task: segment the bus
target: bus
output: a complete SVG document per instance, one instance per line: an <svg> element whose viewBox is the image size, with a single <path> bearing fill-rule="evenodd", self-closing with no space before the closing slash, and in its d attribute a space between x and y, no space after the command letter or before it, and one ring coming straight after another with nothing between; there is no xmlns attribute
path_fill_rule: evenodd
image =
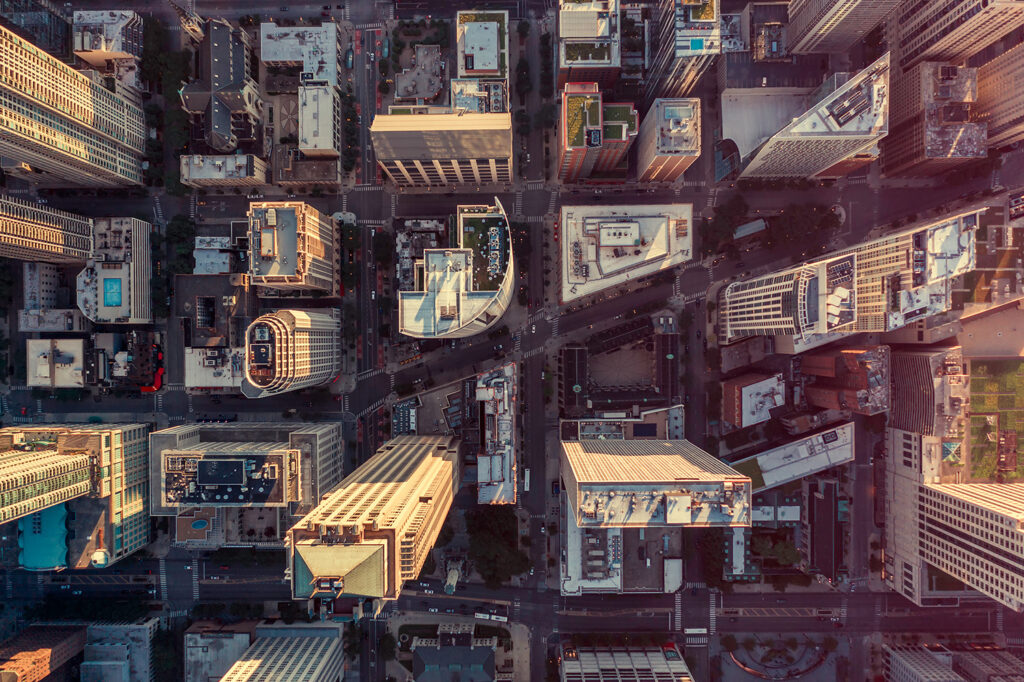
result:
<svg viewBox="0 0 1024 682"><path fill-rule="evenodd" d="M686 636L697 635L707 635L708 633L707 628L687 628L683 631Z"/></svg>
<svg viewBox="0 0 1024 682"><path fill-rule="evenodd" d="M524 475L524 492L529 492L530 488L530 469L526 467Z"/></svg>

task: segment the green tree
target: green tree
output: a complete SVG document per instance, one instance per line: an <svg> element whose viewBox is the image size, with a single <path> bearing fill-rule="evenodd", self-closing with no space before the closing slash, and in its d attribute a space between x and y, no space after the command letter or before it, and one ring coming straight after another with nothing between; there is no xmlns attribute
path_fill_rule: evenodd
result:
<svg viewBox="0 0 1024 682"><path fill-rule="evenodd" d="M738 643L736 639L732 634L722 636L720 640L722 648L726 651L731 653L738 649Z"/></svg>
<svg viewBox="0 0 1024 682"><path fill-rule="evenodd" d="M530 32L531 28L530 24L527 20L523 20L518 23L517 27L517 31L521 39L526 39Z"/></svg>
<svg viewBox="0 0 1024 682"><path fill-rule="evenodd" d="M468 555L489 588L497 589L514 575L524 573L529 567L529 557L518 548L518 534L515 510L506 506L492 505L484 505L471 508L466 513L465 518L470 544Z"/></svg>
<svg viewBox="0 0 1024 682"><path fill-rule="evenodd" d="M360 629L355 623L346 623L343 634L343 652L346 658L353 661L360 657L361 649L361 636Z"/></svg>
<svg viewBox="0 0 1024 682"><path fill-rule="evenodd" d="M516 93L522 98L532 91L533 86L530 71L530 67L529 63L526 59L521 57L517 63L516 72L516 78L515 85Z"/></svg>
<svg viewBox="0 0 1024 682"><path fill-rule="evenodd" d="M397 643L390 631L386 631L381 637L378 642L378 650L381 657L386 661L394 660L397 656Z"/></svg>
<svg viewBox="0 0 1024 682"><path fill-rule="evenodd" d="M822 644L823 647L826 652L830 652L835 651L838 645L837 640L829 636L825 638Z"/></svg>

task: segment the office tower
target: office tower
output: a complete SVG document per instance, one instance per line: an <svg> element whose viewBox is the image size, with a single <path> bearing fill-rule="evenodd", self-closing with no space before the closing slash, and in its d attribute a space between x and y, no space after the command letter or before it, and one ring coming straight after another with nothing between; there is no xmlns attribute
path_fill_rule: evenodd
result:
<svg viewBox="0 0 1024 682"><path fill-rule="evenodd" d="M40 178L47 182L63 181L73 185L110 187L142 184L141 159L145 141L145 123L142 110L19 37L0 25L0 154L47 175Z"/></svg>
<svg viewBox="0 0 1024 682"><path fill-rule="evenodd" d="M340 324L338 311L312 312L296 310L280 310L260 316L246 330L245 375L240 391L248 398L260 398L325 384L336 378L340 370Z"/></svg>
<svg viewBox="0 0 1024 682"><path fill-rule="evenodd" d="M326 21L318 26L278 26L272 22L264 22L260 24L260 60L268 66L283 68L300 67L299 72L306 75L300 79L307 85L310 81L338 87L338 76L341 66L342 45L337 24L332 21Z"/></svg>
<svg viewBox="0 0 1024 682"><path fill-rule="evenodd" d="M801 54L846 52L882 21L900 4L900 0L793 0L788 7L789 24L787 28L787 36L791 52Z"/></svg>
<svg viewBox="0 0 1024 682"><path fill-rule="evenodd" d="M594 83L568 83L562 93L562 109L559 121L559 179L564 182L574 182L590 177L592 173L614 171L623 161L637 134L638 116L633 104L623 103L604 103L598 85Z"/></svg>
<svg viewBox="0 0 1024 682"><path fill-rule="evenodd" d="M1024 25L1024 0L950 0L946 2L903 2L890 21L895 20L899 55L899 67L905 71L924 60L960 63L1012 31Z"/></svg>
<svg viewBox="0 0 1024 682"><path fill-rule="evenodd" d="M987 143L990 148L998 148L1014 144L1024 140L1024 92L1020 89L1024 81L1024 45L1017 45L978 68L977 81L977 98L975 109L979 121L987 125Z"/></svg>
<svg viewBox="0 0 1024 682"><path fill-rule="evenodd" d="M754 493L798 482L803 478L854 461L854 426L852 421L827 428L748 457L731 462L731 466L739 473L750 477Z"/></svg>
<svg viewBox="0 0 1024 682"><path fill-rule="evenodd" d="M77 655L81 654L86 644L86 627L79 625L75 626L35 625L28 628L16 636L0 644L0 678L6 682L41 682Z"/></svg>
<svg viewBox="0 0 1024 682"><path fill-rule="evenodd" d="M864 415L872 415L887 411L890 404L890 396L888 370L889 366L889 346L876 346L868 348L847 348L802 355L800 373L805 377L816 377L813 383L804 383L804 394L809 404L819 408L835 410L847 410Z"/></svg>
<svg viewBox="0 0 1024 682"><path fill-rule="evenodd" d="M126 682L132 679L147 680L154 678L152 639L160 629L161 620L153 616L142 616L132 622L111 623L107 622L92 622L87 626L84 660L79 667L82 682Z"/></svg>
<svg viewBox="0 0 1024 682"><path fill-rule="evenodd" d="M76 277L77 301L79 309L88 319L101 324L148 324L152 322L152 297L151 280L152 258L150 243L151 224L136 218L118 217L114 218L98 218L94 220L94 251L85 267Z"/></svg>
<svg viewBox="0 0 1024 682"><path fill-rule="evenodd" d="M656 14L651 24L650 45L651 64L645 92L645 101L648 106L658 97L685 97L692 91L699 79L708 69L722 50L722 39L719 12L719 0L659 0L651 11Z"/></svg>
<svg viewBox="0 0 1024 682"><path fill-rule="evenodd" d="M298 424L263 422L240 424L201 424L177 426L150 433L150 507L152 515L176 517L173 539L182 544L210 546L279 542L295 517L305 513L342 479L344 444L339 423L316 423ZM192 523L199 518L208 519L206 525Z"/></svg>
<svg viewBox="0 0 1024 682"><path fill-rule="evenodd" d="M564 596L597 593L675 592L682 586L682 531L691 527L750 527L751 479L685 440L667 440L667 420L673 419L672 408L660 411L662 418L639 424L624 420L578 420L572 429L562 428L563 436L578 439L562 441L560 470L569 522L565 524L564 553L561 565L561 591Z"/></svg>
<svg viewBox="0 0 1024 682"><path fill-rule="evenodd" d="M480 410L481 438L477 460L477 501L481 504L515 504L517 484L516 467L518 396L516 365L511 362L497 368L477 375L475 397Z"/></svg>
<svg viewBox="0 0 1024 682"><path fill-rule="evenodd" d="M637 138L638 179L642 182L673 182L680 178L701 154L700 99L686 99L657 99L643 119Z"/></svg>
<svg viewBox="0 0 1024 682"><path fill-rule="evenodd" d="M179 160L179 169L181 182L186 185L199 188L223 186L254 187L268 183L268 166L266 162L253 154L227 154L225 155L182 155Z"/></svg>
<svg viewBox="0 0 1024 682"><path fill-rule="evenodd" d="M889 128L889 53L856 74L838 73L832 76L809 97L810 106L759 146L745 163L740 177L795 177L799 178L832 177L848 172L847 161L869 150L888 134Z"/></svg>
<svg viewBox="0 0 1024 682"><path fill-rule="evenodd" d="M343 625L339 623L297 623L288 625L280 624L256 627L253 633L255 639L249 647L221 678L219 682L249 682L255 680L270 680L289 682L301 680L305 682L335 682L345 676L345 656L342 643Z"/></svg>
<svg viewBox="0 0 1024 682"><path fill-rule="evenodd" d="M299 87L298 98L299 103L298 150L305 157L313 159L327 159L338 158L343 145L342 104L338 88L321 80L318 85L307 85Z"/></svg>
<svg viewBox="0 0 1024 682"><path fill-rule="evenodd" d="M248 142L257 149L262 149L261 134L262 102L258 85L251 72L252 49L247 31L234 27L226 19L209 19L206 23L204 36L199 48L196 77L181 89L182 108L191 115L196 125L202 127L206 144L216 152L227 153L235 151L240 142Z"/></svg>
<svg viewBox="0 0 1024 682"><path fill-rule="evenodd" d="M64 264L83 263L93 255L93 220L47 206L0 195L0 255L20 260Z"/></svg>
<svg viewBox="0 0 1024 682"><path fill-rule="evenodd" d="M621 23L619 0L587 0L582 2L571 0L559 0L558 27L558 77L557 84L559 88L570 82L593 82L604 88L611 87L617 79L621 68Z"/></svg>
<svg viewBox="0 0 1024 682"><path fill-rule="evenodd" d="M504 79L508 77L509 31L508 11L484 11L470 10L456 12L456 30L457 74L459 78L493 78Z"/></svg>
<svg viewBox="0 0 1024 682"><path fill-rule="evenodd" d="M761 335L776 336L776 352L802 352L849 333L863 331L891 331L921 319L951 309L954 279L973 269L975 262L975 232L983 209L958 214L916 226L821 257L790 268L728 285L720 295L719 318L720 339L727 344L746 336Z"/></svg>
<svg viewBox="0 0 1024 682"><path fill-rule="evenodd" d="M1 474L11 487L3 494L4 504L0 523L18 519L21 567L30 570L78 569L109 566L149 543L147 424L49 424L44 426L13 426L0 429Z"/></svg>
<svg viewBox="0 0 1024 682"><path fill-rule="evenodd" d="M410 291L400 291L398 295L399 330L402 334L415 338L462 338L481 333L494 326L501 318L510 303L515 284L515 266L507 214L496 197L494 205L459 206L456 213L457 248L424 248L423 258L414 263L416 287Z"/></svg>
<svg viewBox="0 0 1024 682"><path fill-rule="evenodd" d="M941 173L970 161L987 157L987 124L979 121L977 85L977 69L927 61L917 64L896 79L893 90L893 104L890 123L891 134L882 142L882 171L886 176L913 175L927 176Z"/></svg>
<svg viewBox="0 0 1024 682"><path fill-rule="evenodd" d="M753 373L727 379L722 382L722 421L734 428L741 429L771 420L770 410L786 405L786 384L781 373L772 375Z"/></svg>
<svg viewBox="0 0 1024 682"><path fill-rule="evenodd" d="M422 114L396 113L375 116L370 128L374 153L382 170L398 187L421 187L510 182L512 175L512 121L510 112L472 113L445 109L439 113L426 112Z"/></svg>
<svg viewBox="0 0 1024 682"><path fill-rule="evenodd" d="M560 682L623 682L627 680L649 680L653 682L693 682L693 678L678 646L666 636L666 642L660 646L647 646L626 644L603 646L578 646L568 643L562 643L559 667Z"/></svg>
<svg viewBox="0 0 1024 682"><path fill-rule="evenodd" d="M250 203L248 214L250 255L249 260L250 281L252 285L284 291L320 291L330 294L339 292L338 241L338 228L334 218L321 213L308 203L296 201L263 201Z"/></svg>
<svg viewBox="0 0 1024 682"><path fill-rule="evenodd" d="M293 599L335 599L343 597L397 600L403 583L418 576L447 516L460 480L460 445L458 439L448 436L399 436L386 443L369 459L348 476L313 509L289 531L289 564Z"/></svg>
<svg viewBox="0 0 1024 682"><path fill-rule="evenodd" d="M130 10L74 11L74 54L95 68L106 69L110 62L124 60L133 63L142 56L143 40L143 21L141 16Z"/></svg>
<svg viewBox="0 0 1024 682"><path fill-rule="evenodd" d="M894 682L1018 682L1024 669L1024 661L1008 651L994 648L990 645L975 648L972 644L959 645L955 643L944 644L929 643L925 644L899 644L883 645L884 664L888 679Z"/></svg>
<svg viewBox="0 0 1024 682"><path fill-rule="evenodd" d="M28 42L45 51L63 62L73 61L72 44L73 31L70 19L55 0L0 0L0 25L5 26Z"/></svg>

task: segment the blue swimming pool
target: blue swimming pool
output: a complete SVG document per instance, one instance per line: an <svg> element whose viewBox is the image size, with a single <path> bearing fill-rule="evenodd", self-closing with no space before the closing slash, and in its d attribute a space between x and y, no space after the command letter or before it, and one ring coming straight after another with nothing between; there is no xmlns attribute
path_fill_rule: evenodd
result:
<svg viewBox="0 0 1024 682"><path fill-rule="evenodd" d="M690 40L691 44L691 50L696 51L700 51L704 49L704 40L695 38Z"/></svg>
<svg viewBox="0 0 1024 682"><path fill-rule="evenodd" d="M208 521L204 519L196 519L191 524L192 529L201 530L206 528L208 524Z"/></svg>
<svg viewBox="0 0 1024 682"><path fill-rule="evenodd" d="M109 307L118 307L122 305L122 283L120 278L105 278L103 281L103 294L104 306Z"/></svg>

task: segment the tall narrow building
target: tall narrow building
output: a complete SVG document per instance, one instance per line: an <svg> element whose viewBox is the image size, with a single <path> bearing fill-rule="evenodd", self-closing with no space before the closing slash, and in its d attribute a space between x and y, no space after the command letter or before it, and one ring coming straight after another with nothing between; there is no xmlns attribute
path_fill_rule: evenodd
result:
<svg viewBox="0 0 1024 682"><path fill-rule="evenodd" d="M943 61L958 63L981 51L991 43L1024 25L1024 0L948 0L944 2L903 2L895 13L896 33L898 37L899 67L905 71L922 61Z"/></svg>
<svg viewBox="0 0 1024 682"><path fill-rule="evenodd" d="M319 291L335 295L339 290L339 281L337 225L333 218L320 212L308 203L295 201L262 201L251 203L248 212L250 253L249 272L251 284L283 291Z"/></svg>
<svg viewBox="0 0 1024 682"><path fill-rule="evenodd" d="M333 380L340 370L340 324L338 311L314 312L295 310L280 310L260 316L246 330L245 375L240 389L247 398L261 398L324 384Z"/></svg>
<svg viewBox="0 0 1024 682"><path fill-rule="evenodd" d="M20 260L62 264L83 263L91 258L93 253L93 220L88 218L46 206L0 195L0 255Z"/></svg>
<svg viewBox="0 0 1024 682"><path fill-rule="evenodd" d="M673 182L680 178L701 154L701 125L700 100L696 98L681 99L657 99L643 119L637 138L637 151L638 179L642 182Z"/></svg>
<svg viewBox="0 0 1024 682"><path fill-rule="evenodd" d="M719 0L659 0L651 10L654 14L651 26L649 53L651 60L644 98L646 108L657 98L685 97L690 94L700 78L722 52L722 33L720 23Z"/></svg>
<svg viewBox="0 0 1024 682"><path fill-rule="evenodd" d="M560 0L558 16L558 88L570 82L596 82L602 87L613 86L621 69L621 22L619 0Z"/></svg>
<svg viewBox="0 0 1024 682"><path fill-rule="evenodd" d="M559 124L559 179L565 182L574 182L588 178L595 172L605 173L615 171L624 160L637 134L639 116L631 103L605 103L597 83L568 83L562 93L562 108Z"/></svg>
<svg viewBox="0 0 1024 682"><path fill-rule="evenodd" d="M845 52L881 22L900 4L901 0L793 0L788 7L789 24L786 30L791 52L798 54L833 53Z"/></svg>
<svg viewBox="0 0 1024 682"><path fill-rule="evenodd" d="M39 172L43 181L83 186L110 187L142 184L141 158L144 150L146 129L142 110L83 74L75 70L0 25L0 154Z"/></svg>
<svg viewBox="0 0 1024 682"><path fill-rule="evenodd" d="M977 81L977 96L976 111L978 120L987 126L987 143L990 148L998 148L1021 142L1024 138L1024 43L1012 48L978 68Z"/></svg>
<svg viewBox="0 0 1024 682"><path fill-rule="evenodd" d="M289 565L293 598L299 599L334 600L340 598L387 600L397 599L403 583L418 576L449 512L460 481L460 442L451 436L399 436L386 443L367 461L348 476L311 511L289 531Z"/></svg>

